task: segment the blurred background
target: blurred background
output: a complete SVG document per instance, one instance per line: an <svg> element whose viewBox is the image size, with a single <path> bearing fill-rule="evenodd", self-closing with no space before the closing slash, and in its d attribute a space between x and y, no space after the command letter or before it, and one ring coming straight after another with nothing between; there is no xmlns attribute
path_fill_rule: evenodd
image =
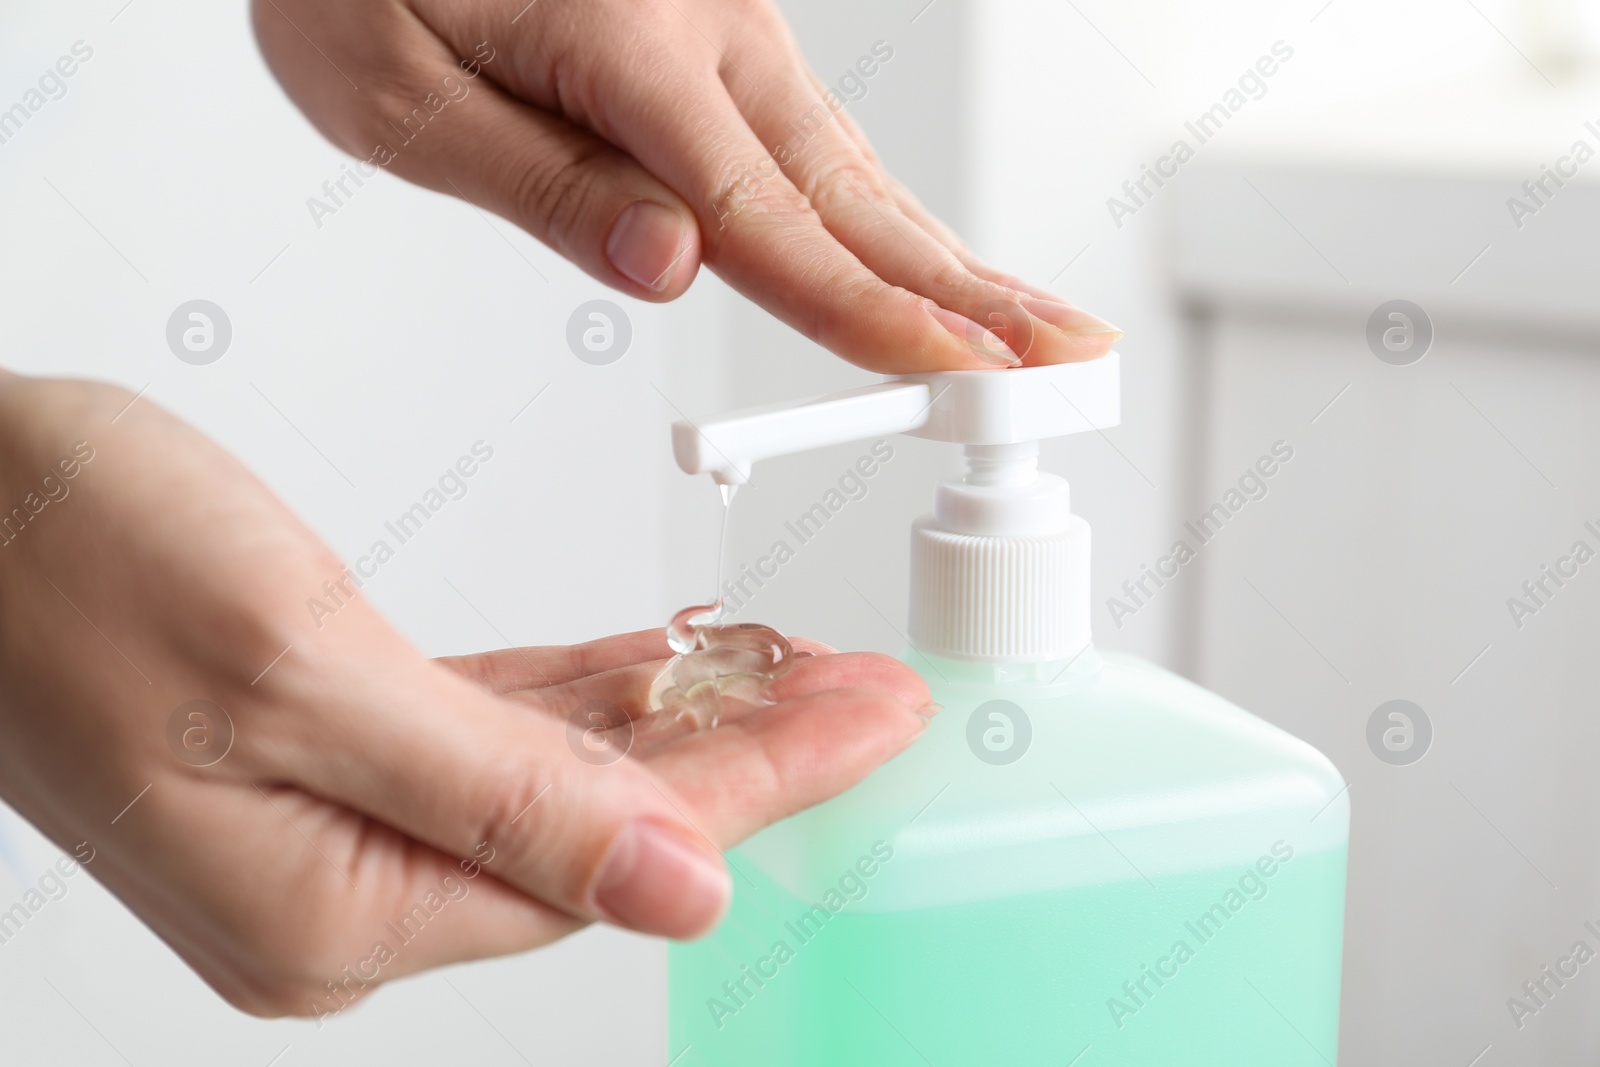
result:
<svg viewBox="0 0 1600 1067"><path fill-rule="evenodd" d="M883 41L894 53L849 106L892 169L987 258L1125 328L1123 426L1047 444L1045 465L1073 481L1077 509L1096 530L1097 643L1154 658L1317 745L1347 778L1353 814L1341 1053L1348 1064L1575 1064L1600 1056L1600 979L1582 971L1519 1028L1506 1003L1600 921L1600 732L1596 718L1600 577L1585 568L1520 619L1508 604L1581 539L1600 549L1600 439L1596 236L1600 231L1600 3L1593 0L1322 0L1185 4L1165 0L788 0L784 6L816 72L831 83ZM382 174L320 220L306 206L346 161L293 110L257 56L242 1L64 0L0 13L0 109L22 99L61 55L82 59L66 88L0 141L0 352L19 371L111 378L180 413L241 457L349 560L478 440L494 447L494 460L365 590L428 654L579 640L656 624L711 590L721 505L709 481L680 475L667 447L671 421L870 381L703 275L683 301L655 308L609 292L503 221ZM96 882L82 878L0 950L0 1061L25 1064L665 1063L663 944L597 927L538 953L399 982L332 1025L249 1019L228 1007ZM905 439L879 475L744 608L743 616L846 647L898 651L906 601L906 530L954 459L949 447ZM730 567L754 560L867 449L866 442L765 463L733 509ZM1106 603L1280 441L1294 457L1158 595L1128 614ZM12 813L0 808L0 906L19 898L59 852ZM209 301L229 325L226 349L201 366L175 357L168 319L193 300ZM605 364L579 358L567 337L592 300L610 300L631 337ZM1380 704L1410 701L1411 742L1396 749L1368 739Z"/></svg>

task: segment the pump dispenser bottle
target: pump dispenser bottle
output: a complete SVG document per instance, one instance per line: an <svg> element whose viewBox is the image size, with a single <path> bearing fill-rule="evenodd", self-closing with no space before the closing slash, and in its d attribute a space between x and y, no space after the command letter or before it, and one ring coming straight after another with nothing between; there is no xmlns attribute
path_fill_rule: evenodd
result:
<svg viewBox="0 0 1600 1067"><path fill-rule="evenodd" d="M1036 368L919 374L796 405L780 405L674 427L674 450L682 469L738 485L761 458L881 434L904 433L963 445L965 471L935 488L933 511L912 527L908 664L924 676L942 710L911 749L841 796L766 829L729 854L736 894L726 922L705 940L670 947L669 1062L675 1067L1203 1067L1249 1063L1312 1067L1335 1064L1349 802L1341 775L1312 747L1183 679L1135 659L1096 652L1090 640L1089 526L1071 512L1068 483L1038 469L1038 441L1120 422L1118 356L1088 362Z"/></svg>

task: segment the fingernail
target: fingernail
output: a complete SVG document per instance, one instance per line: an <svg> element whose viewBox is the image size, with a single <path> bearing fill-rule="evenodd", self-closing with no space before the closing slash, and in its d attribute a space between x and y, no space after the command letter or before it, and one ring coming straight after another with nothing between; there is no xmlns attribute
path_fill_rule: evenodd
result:
<svg viewBox="0 0 1600 1067"><path fill-rule="evenodd" d="M638 201L627 208L615 223L606 244L606 254L613 267L628 278L652 291L659 292L667 287L689 245L684 218L677 212L654 202Z"/></svg>
<svg viewBox="0 0 1600 1067"><path fill-rule="evenodd" d="M1029 297L1021 301L1030 314L1067 334L1084 336L1091 335L1114 334L1120 336L1124 333L1118 327L1083 310L1065 303Z"/></svg>
<svg viewBox="0 0 1600 1067"><path fill-rule="evenodd" d="M644 818L628 824L613 844L595 889L595 902L612 922L646 933L681 939L695 937L708 931L720 918L728 904L732 886L725 866L709 857L703 847L685 839L681 832Z"/></svg>
<svg viewBox="0 0 1600 1067"><path fill-rule="evenodd" d="M963 315L941 307L928 300L924 306L932 318L941 326L964 343L978 359L993 366L1017 366L1022 360L998 335Z"/></svg>
<svg viewBox="0 0 1600 1067"><path fill-rule="evenodd" d="M930 703L918 709L916 713L921 720L924 728L932 721L933 717L943 710L943 705L936 703Z"/></svg>

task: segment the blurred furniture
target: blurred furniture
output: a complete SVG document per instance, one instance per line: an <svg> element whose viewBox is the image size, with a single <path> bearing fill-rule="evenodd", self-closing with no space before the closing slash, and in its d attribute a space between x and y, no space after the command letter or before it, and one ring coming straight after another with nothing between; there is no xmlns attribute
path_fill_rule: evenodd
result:
<svg viewBox="0 0 1600 1067"><path fill-rule="evenodd" d="M1590 161L1518 226L1506 203L1581 138L1600 149L1600 136L1548 106L1519 131L1513 108L1456 140L1428 125L1428 107L1393 104L1385 121L1376 103L1345 130L1370 122L1363 152L1334 125L1300 123L1300 144L1266 133L1191 165L1171 193L1172 274L1189 350L1199 449L1190 456L1185 518L1200 516L1279 440L1293 447L1293 459L1200 550L1180 632L1180 661L1192 677L1315 744L1336 761L1349 783L1353 815L1341 1064L1577 1064L1600 1056L1600 963L1560 963L1580 940L1600 954L1600 865L1596 864L1600 747L1595 698L1600 675L1600 561L1559 565L1577 574L1545 586L1533 615L1508 608L1581 541L1600 553L1600 371L1595 234L1600 231L1600 159ZM1394 298L1415 302L1432 322L1431 350L1409 366L1382 361L1368 344L1368 316ZM1383 761L1369 744L1368 721L1382 702L1413 700L1432 723L1427 753L1407 766ZM1541 968L1577 973L1552 983ZM1536 1002L1522 984L1545 983ZM1512 996L1537 1012L1512 1012Z"/></svg>

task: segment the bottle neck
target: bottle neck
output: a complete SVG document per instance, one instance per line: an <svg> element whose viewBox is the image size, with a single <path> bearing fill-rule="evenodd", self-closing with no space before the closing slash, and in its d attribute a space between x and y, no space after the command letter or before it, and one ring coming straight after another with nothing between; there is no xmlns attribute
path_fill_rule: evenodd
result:
<svg viewBox="0 0 1600 1067"><path fill-rule="evenodd" d="M966 472L962 480L964 484L989 487L1013 487L1029 485L1037 479L1038 442L1022 442L1013 444L991 445L965 445Z"/></svg>
<svg viewBox="0 0 1600 1067"><path fill-rule="evenodd" d="M1063 478L1037 470L1038 447L1036 442L1004 445L966 445L966 469L961 479L951 478L940 483L935 490L933 521L938 528L948 533L986 537L1033 538L1056 535L1073 524L1070 487Z"/></svg>

